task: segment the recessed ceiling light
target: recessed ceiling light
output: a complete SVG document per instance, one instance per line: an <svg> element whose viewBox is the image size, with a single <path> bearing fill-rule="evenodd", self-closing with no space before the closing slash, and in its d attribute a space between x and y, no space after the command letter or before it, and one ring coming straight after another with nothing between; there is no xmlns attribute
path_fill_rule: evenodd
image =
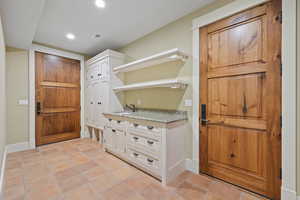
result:
<svg viewBox="0 0 300 200"><path fill-rule="evenodd" d="M106 4L104 0L95 0L95 5L99 8L105 8Z"/></svg>
<svg viewBox="0 0 300 200"><path fill-rule="evenodd" d="M66 37L71 40L74 40L75 39L75 35L71 33L67 33L69 34L66 34Z"/></svg>
<svg viewBox="0 0 300 200"><path fill-rule="evenodd" d="M99 34L95 34L94 38L95 37L96 38L100 38L102 36Z"/></svg>

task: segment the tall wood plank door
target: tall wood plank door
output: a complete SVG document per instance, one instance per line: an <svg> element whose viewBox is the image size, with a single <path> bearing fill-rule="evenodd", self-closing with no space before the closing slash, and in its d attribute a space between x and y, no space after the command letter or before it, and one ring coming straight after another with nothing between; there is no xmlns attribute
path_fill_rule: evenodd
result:
<svg viewBox="0 0 300 200"><path fill-rule="evenodd" d="M282 3L278 0L273 1L245 11L207 26L200 29L200 54L201 89L200 94L201 108L200 113L201 117L200 122L200 171L239 186L274 199L280 199L281 173L281 129L280 125L281 117L281 20L280 15Z"/></svg>
<svg viewBox="0 0 300 200"><path fill-rule="evenodd" d="M65 58L37 52L35 53L36 69L36 142L36 146L63 141L80 137L80 66L80 61Z"/></svg>

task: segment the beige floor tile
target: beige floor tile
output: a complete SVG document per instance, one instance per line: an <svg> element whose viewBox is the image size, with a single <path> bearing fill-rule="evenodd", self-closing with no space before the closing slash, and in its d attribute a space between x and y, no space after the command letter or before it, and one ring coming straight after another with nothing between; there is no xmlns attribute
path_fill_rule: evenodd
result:
<svg viewBox="0 0 300 200"><path fill-rule="evenodd" d="M83 176L79 174L80 175L70 177L61 181L58 181L58 184L60 188L63 192L67 192L68 191L73 190L83 185L89 181Z"/></svg>
<svg viewBox="0 0 300 200"><path fill-rule="evenodd" d="M185 199L190 200L205 200L205 199L207 195L207 191L206 191L187 182L183 182L178 188L177 193L182 197Z"/></svg>
<svg viewBox="0 0 300 200"><path fill-rule="evenodd" d="M56 177L57 181L61 182L70 178L74 176L76 176L80 174L80 172L79 171L74 169L75 168L68 168L63 170L62 170L55 173L54 176Z"/></svg>
<svg viewBox="0 0 300 200"><path fill-rule="evenodd" d="M98 193L102 193L117 184L120 183L120 180L115 177L111 174L110 173L106 173L102 175L101 175L94 179L95 180L90 181L90 184L94 192L98 194Z"/></svg>
<svg viewBox="0 0 300 200"><path fill-rule="evenodd" d="M129 167L122 167L116 170L112 171L113 175L121 180L124 180L138 173L137 171L138 170L132 167L128 166Z"/></svg>
<svg viewBox="0 0 300 200"><path fill-rule="evenodd" d="M18 186L7 188L4 190L4 194L3 195L5 200L16 200L23 199L25 194L25 190L23 185L18 185Z"/></svg>
<svg viewBox="0 0 300 200"><path fill-rule="evenodd" d="M19 185L23 185L23 176L21 175L16 175L18 176L9 177L5 177L4 184L5 188L7 188L14 187Z"/></svg>
<svg viewBox="0 0 300 200"><path fill-rule="evenodd" d="M210 184L209 188L209 192L215 194L220 197L221 197L225 200L240 199L241 192L240 190L236 188L231 185L224 183L220 181L214 181L214 182Z"/></svg>
<svg viewBox="0 0 300 200"><path fill-rule="evenodd" d="M93 168L84 172L83 174L88 180L92 180L95 179L100 176L104 174L109 172L106 168L99 166L94 168Z"/></svg>
<svg viewBox="0 0 300 200"><path fill-rule="evenodd" d="M64 200L99 200L99 199L93 192L90 188L89 186L85 185L82 186L75 189L71 190L68 192L64 194Z"/></svg>
<svg viewBox="0 0 300 200"><path fill-rule="evenodd" d="M155 200L159 199L164 200L169 199L172 194L172 192L165 188L157 184L151 184L142 191L140 193L145 199L150 200Z"/></svg>

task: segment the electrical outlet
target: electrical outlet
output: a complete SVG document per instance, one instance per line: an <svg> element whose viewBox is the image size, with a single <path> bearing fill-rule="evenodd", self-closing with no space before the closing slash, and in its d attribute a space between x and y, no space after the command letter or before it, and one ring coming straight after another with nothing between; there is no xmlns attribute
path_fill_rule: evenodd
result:
<svg viewBox="0 0 300 200"><path fill-rule="evenodd" d="M187 107L192 107L192 100L190 99L186 99L184 102L184 106Z"/></svg>

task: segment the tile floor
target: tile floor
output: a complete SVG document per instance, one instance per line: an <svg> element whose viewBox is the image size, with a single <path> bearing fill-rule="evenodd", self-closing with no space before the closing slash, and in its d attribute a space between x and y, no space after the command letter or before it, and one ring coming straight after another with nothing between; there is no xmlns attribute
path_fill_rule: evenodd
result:
<svg viewBox="0 0 300 200"><path fill-rule="evenodd" d="M263 199L242 191L230 185L208 177L200 175L195 175L189 172L185 172L175 181L167 187L162 187L159 181L145 174L133 167L107 153L105 153L99 144L89 139L79 139L75 140L53 144L41 147L36 150L32 150L8 154L7 158L5 175L4 200L185 200L254 200Z"/></svg>

